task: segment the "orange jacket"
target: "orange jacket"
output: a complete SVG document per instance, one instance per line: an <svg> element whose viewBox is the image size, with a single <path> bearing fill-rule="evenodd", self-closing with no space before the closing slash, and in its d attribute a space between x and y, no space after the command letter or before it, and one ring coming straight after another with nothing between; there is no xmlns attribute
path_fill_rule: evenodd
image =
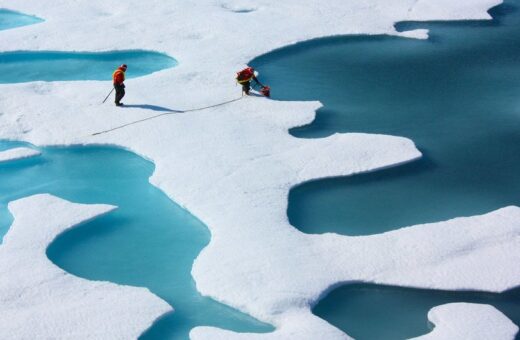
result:
<svg viewBox="0 0 520 340"><path fill-rule="evenodd" d="M123 68L119 67L113 74L113 83L119 85L120 85L124 82L125 78L125 72Z"/></svg>

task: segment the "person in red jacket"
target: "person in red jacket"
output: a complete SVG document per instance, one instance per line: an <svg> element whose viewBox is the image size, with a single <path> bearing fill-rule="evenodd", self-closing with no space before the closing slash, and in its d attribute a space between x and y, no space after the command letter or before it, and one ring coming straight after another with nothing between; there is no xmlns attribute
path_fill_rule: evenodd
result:
<svg viewBox="0 0 520 340"><path fill-rule="evenodd" d="M236 79L238 83L242 85L242 91L247 95L249 95L251 87L251 83L252 79L254 81L263 88L266 86L262 85L256 77L254 72L255 72L253 68L252 67L248 67L238 72L237 73Z"/></svg>
<svg viewBox="0 0 520 340"><path fill-rule="evenodd" d="M113 81L115 92L116 92L115 97L115 102L116 106L121 106L124 104L120 102L125 95L125 87L124 83L125 77L125 73L127 69L127 65L126 64L122 64L113 74Z"/></svg>

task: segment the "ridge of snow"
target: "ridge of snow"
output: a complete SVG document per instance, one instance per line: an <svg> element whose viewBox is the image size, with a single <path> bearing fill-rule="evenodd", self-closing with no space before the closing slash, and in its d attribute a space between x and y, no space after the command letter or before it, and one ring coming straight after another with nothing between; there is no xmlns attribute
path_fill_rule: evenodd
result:
<svg viewBox="0 0 520 340"><path fill-rule="evenodd" d="M24 159L33 157L38 156L41 154L39 151L29 148L25 147L16 147L18 148L7 149L9 150L0 151L0 163L5 162Z"/></svg>
<svg viewBox="0 0 520 340"><path fill-rule="evenodd" d="M478 340L488 339L491 340L514 340L515 336L518 332L518 327L514 324L503 314L495 308L489 305L476 304L470 303L451 303L432 308L428 314L428 318L435 326L432 332L428 334L414 339L421 340L450 340L455 339ZM495 327L488 327L491 323Z"/></svg>

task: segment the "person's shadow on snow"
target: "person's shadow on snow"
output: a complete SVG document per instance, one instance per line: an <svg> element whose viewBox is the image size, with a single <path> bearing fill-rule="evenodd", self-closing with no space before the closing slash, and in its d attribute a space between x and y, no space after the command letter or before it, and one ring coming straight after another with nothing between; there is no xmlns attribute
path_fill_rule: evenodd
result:
<svg viewBox="0 0 520 340"><path fill-rule="evenodd" d="M126 104L121 108L137 108L144 109L161 112L163 112L182 113L184 111L180 110L176 110L163 107L154 105L146 104Z"/></svg>

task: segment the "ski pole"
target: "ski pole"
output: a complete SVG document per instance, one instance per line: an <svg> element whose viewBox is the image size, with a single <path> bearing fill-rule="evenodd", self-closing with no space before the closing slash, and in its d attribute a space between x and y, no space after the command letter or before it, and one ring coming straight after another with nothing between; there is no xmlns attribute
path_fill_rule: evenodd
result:
<svg viewBox="0 0 520 340"><path fill-rule="evenodd" d="M103 101L102 103L105 103L108 98L114 90L114 88L112 88L108 95L106 97Z"/></svg>

